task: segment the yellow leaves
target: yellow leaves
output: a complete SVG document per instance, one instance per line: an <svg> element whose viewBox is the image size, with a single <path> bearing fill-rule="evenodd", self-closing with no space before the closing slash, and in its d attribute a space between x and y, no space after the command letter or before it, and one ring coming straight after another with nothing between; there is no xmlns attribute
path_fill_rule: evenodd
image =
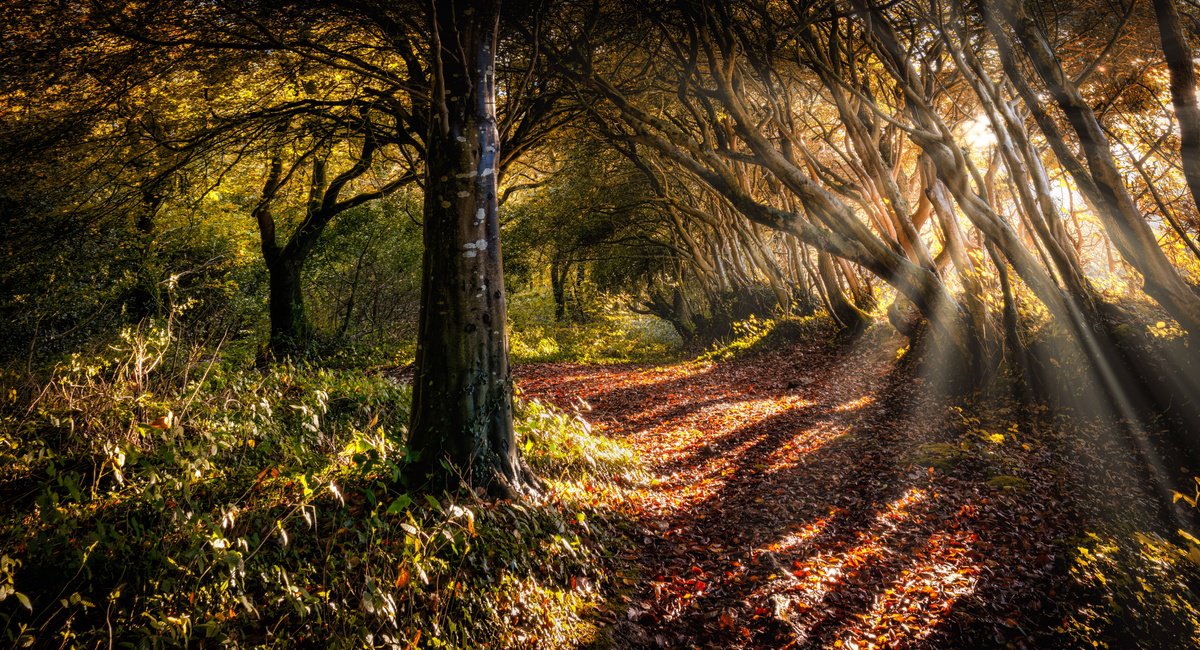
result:
<svg viewBox="0 0 1200 650"><path fill-rule="evenodd" d="M1163 321L1158 321L1147 327L1149 334L1156 338L1164 338L1168 339L1177 338L1182 336L1186 333L1175 323L1170 323Z"/></svg>

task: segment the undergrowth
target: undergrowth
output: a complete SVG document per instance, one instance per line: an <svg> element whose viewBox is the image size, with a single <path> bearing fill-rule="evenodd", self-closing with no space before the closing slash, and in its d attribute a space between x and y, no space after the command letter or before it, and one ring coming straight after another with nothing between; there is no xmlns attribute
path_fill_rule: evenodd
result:
<svg viewBox="0 0 1200 650"><path fill-rule="evenodd" d="M619 298L607 298L596 311L581 318L568 316L561 320L555 320L553 299L545 293L530 292L511 296L509 311L511 323L510 338L512 359L517 363L567 361L596 364L631 362L660 362L672 359L682 347L682 342L669 324L653 316L634 313L623 306Z"/></svg>
<svg viewBox="0 0 1200 650"><path fill-rule="evenodd" d="M409 390L391 380L359 371L283 364L263 369L179 342L166 327L128 330L104 357L69 359L40 381L25 371L5 373L0 430L0 636L17 646L105 646L256 645L322 647L557 647L587 641L592 632L588 619L610 592L620 522L609 506L642 478L632 451L594 433L585 421L534 401L519 405L517 432L529 464L550 483L546 496L522 503L486 501L467 495L434 497L404 488L405 436Z"/></svg>
<svg viewBox="0 0 1200 650"><path fill-rule="evenodd" d="M769 350L785 348L800 341L813 340L830 329L831 323L824 313L800 317L785 317L770 319L762 319L752 315L747 319L734 323L732 335L717 342L697 358L702 361L726 361L751 356Z"/></svg>

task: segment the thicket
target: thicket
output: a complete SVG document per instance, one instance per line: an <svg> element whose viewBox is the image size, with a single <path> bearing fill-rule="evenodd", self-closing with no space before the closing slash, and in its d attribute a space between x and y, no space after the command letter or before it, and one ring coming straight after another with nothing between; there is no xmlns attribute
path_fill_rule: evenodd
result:
<svg viewBox="0 0 1200 650"><path fill-rule="evenodd" d="M0 583L5 599L0 621L6 640L18 646L124 644L163 646L198 642L299 645L504 646L560 645L589 638L588 618L620 584L613 569L621 519L608 505L644 480L635 457L618 443L592 432L585 420L534 401L519 405L518 438L528 461L553 486L546 498L524 503L484 501L471 494L431 495L405 489L407 387L383 371L295 362L254 369L251 358L187 343L170 322L125 329L102 354L71 356L56 365L44 384L7 370L0 416Z"/></svg>

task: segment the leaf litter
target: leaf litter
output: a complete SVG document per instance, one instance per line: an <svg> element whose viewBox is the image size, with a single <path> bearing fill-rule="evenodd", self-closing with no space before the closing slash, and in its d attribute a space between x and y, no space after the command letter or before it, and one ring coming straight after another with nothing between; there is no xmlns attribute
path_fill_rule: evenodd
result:
<svg viewBox="0 0 1200 650"><path fill-rule="evenodd" d="M990 402L988 423L936 398L924 379L880 345L844 345L839 348L813 342L722 363L683 362L664 366L531 364L517 370L522 393L569 408L582 408L599 429L636 447L655 477L624 506L637 524L631 535L629 589L609 619L603 647L841 648L1054 647L1103 645L1104 630L1077 631L1081 611L1090 612L1107 596L1078 581L1067 547L1087 526L1079 487L1105 462L1039 429L1037 419L1004 402Z"/></svg>

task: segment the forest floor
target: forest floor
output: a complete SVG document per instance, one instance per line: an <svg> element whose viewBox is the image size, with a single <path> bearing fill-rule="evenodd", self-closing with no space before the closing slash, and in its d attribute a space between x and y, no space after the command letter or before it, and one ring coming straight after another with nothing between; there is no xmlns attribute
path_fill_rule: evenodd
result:
<svg viewBox="0 0 1200 650"><path fill-rule="evenodd" d="M585 418L638 449L654 479L628 506L632 520L629 588L610 606L600 647L938 647L1050 647L1123 645L1139 635L1138 626L1115 619L1102 604L1176 589L1146 582L1159 566L1159 583L1175 580L1170 561L1151 557L1165 546L1155 534L1111 533L1106 502L1136 512L1149 497L1130 487L1129 468L1111 460L1103 435L1070 437L1047 431L1040 418L993 401L984 419L948 404L929 389L938 377L897 362L899 340L808 343L719 363L684 362L661 366L529 364L516 371L523 396L587 410ZM1189 623L1164 631L1158 647L1186 646ZM1150 627L1160 616L1188 617L1144 602ZM1133 584L1136 594L1112 594L1113 581ZM1136 520L1131 530L1151 528Z"/></svg>

